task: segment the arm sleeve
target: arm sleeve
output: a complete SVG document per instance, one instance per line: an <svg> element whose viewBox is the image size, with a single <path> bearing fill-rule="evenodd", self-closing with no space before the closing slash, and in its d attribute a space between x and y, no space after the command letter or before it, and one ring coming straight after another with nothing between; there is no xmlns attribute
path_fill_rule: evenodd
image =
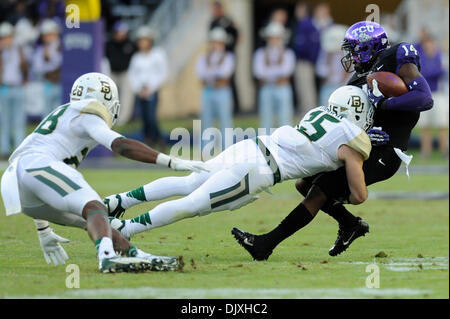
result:
<svg viewBox="0 0 450 319"><path fill-rule="evenodd" d="M85 133L98 143L106 147L111 151L111 144L115 139L123 137L122 135L110 129L104 120L100 117L96 115L90 114L81 114L77 119L77 125L81 126Z"/></svg>
<svg viewBox="0 0 450 319"><path fill-rule="evenodd" d="M347 143L345 144L347 145L353 149L358 152L363 156L364 160L366 160L369 158L372 147L370 139L367 134L364 131Z"/></svg>
<svg viewBox="0 0 450 319"><path fill-rule="evenodd" d="M397 97L392 97L387 99L383 104L382 108L389 110L410 111L416 112L420 112L428 110L432 108L434 104L430 88L427 82L424 77L420 76L407 84L409 92Z"/></svg>
<svg viewBox="0 0 450 319"><path fill-rule="evenodd" d="M419 71L421 67L420 62L420 57L418 52L412 44L404 42L400 43L397 49L396 56L396 72L394 73L398 74L398 72L401 66L406 63L411 63L415 64L418 67Z"/></svg>

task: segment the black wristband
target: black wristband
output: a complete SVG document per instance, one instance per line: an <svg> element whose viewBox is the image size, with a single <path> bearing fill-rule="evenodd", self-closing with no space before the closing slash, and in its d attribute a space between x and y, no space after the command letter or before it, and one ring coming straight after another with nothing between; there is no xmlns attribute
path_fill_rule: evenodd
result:
<svg viewBox="0 0 450 319"><path fill-rule="evenodd" d="M46 227L36 229L39 231L42 231L50 227L48 224Z"/></svg>

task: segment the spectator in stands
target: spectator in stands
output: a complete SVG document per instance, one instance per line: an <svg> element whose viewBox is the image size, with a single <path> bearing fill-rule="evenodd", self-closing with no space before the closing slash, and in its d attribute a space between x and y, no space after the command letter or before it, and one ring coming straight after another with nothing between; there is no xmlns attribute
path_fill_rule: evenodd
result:
<svg viewBox="0 0 450 319"><path fill-rule="evenodd" d="M253 69L254 75L259 83L259 93L258 97L260 120L260 126L267 129L275 127L292 124L293 110L293 95L290 80L295 68L295 53L284 45L287 40L286 30L282 24L272 22L262 30L262 35L266 41L266 46L256 50L253 61ZM278 125L275 126L274 121L275 116L278 120ZM271 133L267 130L267 134Z"/></svg>
<svg viewBox="0 0 450 319"><path fill-rule="evenodd" d="M130 85L127 73L131 58L136 49L134 43L129 38L129 28L127 23L119 21L115 23L113 30L113 37L106 44L106 57L108 58L111 72L111 77L118 86L121 106L119 122L118 124L121 125L127 123L132 117L134 108L132 91Z"/></svg>
<svg viewBox="0 0 450 319"><path fill-rule="evenodd" d="M306 3L300 2L297 6L296 11L297 21L297 26L294 35L295 38L293 42L294 48L297 58L297 65L295 73L297 89L297 95L300 101L300 108L303 113L317 105L317 93L315 73L315 67L320 51L320 32L332 23L330 8L327 3L320 3L315 7L313 17L309 17L309 9Z"/></svg>
<svg viewBox="0 0 450 319"><path fill-rule="evenodd" d="M212 5L212 12L213 18L210 24L209 30L211 30L218 27L223 28L226 32L228 36L228 41L226 47L227 51L235 52L235 48L238 40L238 30L234 24L234 23L230 17L226 15L223 5L220 1L215 1Z"/></svg>
<svg viewBox="0 0 450 319"><path fill-rule="evenodd" d="M321 38L321 50L316 65L316 73L321 81L319 93L319 105L328 105L328 99L332 92L347 82L350 74L343 69L340 61L342 57L341 43L347 29L346 26L336 24L323 31Z"/></svg>
<svg viewBox="0 0 450 319"><path fill-rule="evenodd" d="M22 99L22 85L26 82L27 78L28 67L25 56L21 47L14 44L14 27L6 21L0 25L0 116L1 120L0 139L0 156L5 159L10 153L11 149L11 139L13 142L13 149L19 146L25 136L26 115Z"/></svg>
<svg viewBox="0 0 450 319"><path fill-rule="evenodd" d="M154 30L146 26L141 26L137 32L137 41L138 51L132 56L128 73L130 83L136 98L136 107L140 108L143 122L143 133L145 142L150 145L157 144L161 147L165 147L165 142L159 128L157 117L158 92L168 78L168 65L165 51L161 48L153 45L156 34Z"/></svg>
<svg viewBox="0 0 450 319"><path fill-rule="evenodd" d="M316 92L314 70L315 65L320 49L320 35L318 30L315 26L312 19L309 15L309 8L307 4L303 2L297 4L295 12L296 12L297 24L294 33L293 45L296 55L297 60L295 72L295 79L297 95L297 99L299 100L299 110L304 113L316 105Z"/></svg>
<svg viewBox="0 0 450 319"><path fill-rule="evenodd" d="M433 147L433 129L438 129L439 146L440 152L444 157L448 157L448 138L449 112L448 95L445 94L445 88L440 86L440 81L445 74L442 64L442 53L435 39L424 29L421 34L421 38L420 43L416 44L415 46L420 56L421 68L421 72L427 81L433 94L434 103L434 107L430 110L421 114L418 126L422 128L421 133L421 156L428 159L431 155Z"/></svg>
<svg viewBox="0 0 450 319"><path fill-rule="evenodd" d="M21 19L26 17L27 11L27 1L25 0L17 0L19 1L15 1L14 5L9 9L7 17L7 21L14 25Z"/></svg>
<svg viewBox="0 0 450 319"><path fill-rule="evenodd" d="M289 20L289 15L287 10L283 8L279 8L274 10L271 14L269 23L272 22L276 22L284 26L287 31L289 35L289 40L290 41L285 44L289 47L293 47L292 39L294 38L290 35L292 35L294 31L295 27L295 23L290 18Z"/></svg>
<svg viewBox="0 0 450 319"><path fill-rule="evenodd" d="M60 30L59 24L50 19L46 19L42 23L40 28L42 44L37 47L33 55L32 62L32 71L34 78L40 81L43 81L44 89L44 93L45 107L43 116L45 116L61 104L61 100L62 90L60 82L61 78L62 54L61 49L61 45L59 36Z"/></svg>
<svg viewBox="0 0 450 319"><path fill-rule="evenodd" d="M288 14L286 10L282 8L277 8L279 9L274 10L271 15L270 22L274 22L278 23L282 25L286 28L288 27Z"/></svg>
<svg viewBox="0 0 450 319"><path fill-rule="evenodd" d="M212 5L212 14L213 18L210 23L209 30L219 27L225 30L228 36L228 41L226 46L226 50L236 55L235 51L239 36L239 32L231 18L227 16L223 5L220 1L214 1ZM240 109L237 86L235 80L235 73L233 73L230 84L231 86L233 99L234 111L236 113L238 113Z"/></svg>
<svg viewBox="0 0 450 319"><path fill-rule="evenodd" d="M65 5L64 0L43 0L39 2L37 10L39 15L41 19L46 19L50 18L58 20L62 24L65 20Z"/></svg>
<svg viewBox="0 0 450 319"><path fill-rule="evenodd" d="M233 53L226 51L226 44L228 40L228 36L224 29L217 27L209 32L209 45L208 52L199 59L197 63L197 74L204 84L201 103L201 123L203 133L207 129L214 126L214 119L218 120L220 124L222 139L222 149L229 147L224 143L231 144L234 142L225 136L225 128L233 128L232 117L233 113L232 96L230 85L230 79L234 71L235 65ZM205 140L202 139L204 146L208 141L204 136Z"/></svg>

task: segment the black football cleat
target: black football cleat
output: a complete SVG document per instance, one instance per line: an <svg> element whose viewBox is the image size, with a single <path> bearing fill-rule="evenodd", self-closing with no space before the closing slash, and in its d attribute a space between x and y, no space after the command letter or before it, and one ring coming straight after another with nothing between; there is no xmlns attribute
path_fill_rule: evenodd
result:
<svg viewBox="0 0 450 319"><path fill-rule="evenodd" d="M343 252L350 246L353 241L369 232L369 227L368 223L361 218L357 216L357 224L352 227L345 227L341 226L339 227L338 236L333 246L330 248L329 253L330 256L336 256Z"/></svg>
<svg viewBox="0 0 450 319"><path fill-rule="evenodd" d="M239 244L248 251L254 260L261 261L268 259L272 253L272 249L268 249L264 247L259 239L259 236L249 233L234 227L231 232Z"/></svg>

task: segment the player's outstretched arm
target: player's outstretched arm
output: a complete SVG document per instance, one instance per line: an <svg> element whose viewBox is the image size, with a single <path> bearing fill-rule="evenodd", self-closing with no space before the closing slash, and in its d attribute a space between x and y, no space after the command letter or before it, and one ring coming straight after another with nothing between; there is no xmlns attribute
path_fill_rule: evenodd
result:
<svg viewBox="0 0 450 319"><path fill-rule="evenodd" d="M368 195L363 168L363 164L364 160L363 155L352 148L346 145L342 145L338 151L338 155L339 159L345 162L346 173L348 181L349 187L351 193L349 197L349 203L356 205L363 203L367 199Z"/></svg>
<svg viewBox="0 0 450 319"><path fill-rule="evenodd" d="M188 170L198 172L198 171L207 170L204 163L200 161L190 161L172 157L156 151L141 142L131 139L126 138L109 128L105 121L99 116L92 114L83 114L73 121L74 129L83 134L87 133L92 139L116 153L130 159L146 163L152 163L171 168L178 171L184 171Z"/></svg>
<svg viewBox="0 0 450 319"><path fill-rule="evenodd" d="M152 163L171 168L177 171L183 171L188 170L198 172L206 169L203 162L199 161L189 161L169 156L165 154L156 151L144 144L136 140L130 139L123 137L118 137L111 144L111 150L116 153L127 158L146 163Z"/></svg>

